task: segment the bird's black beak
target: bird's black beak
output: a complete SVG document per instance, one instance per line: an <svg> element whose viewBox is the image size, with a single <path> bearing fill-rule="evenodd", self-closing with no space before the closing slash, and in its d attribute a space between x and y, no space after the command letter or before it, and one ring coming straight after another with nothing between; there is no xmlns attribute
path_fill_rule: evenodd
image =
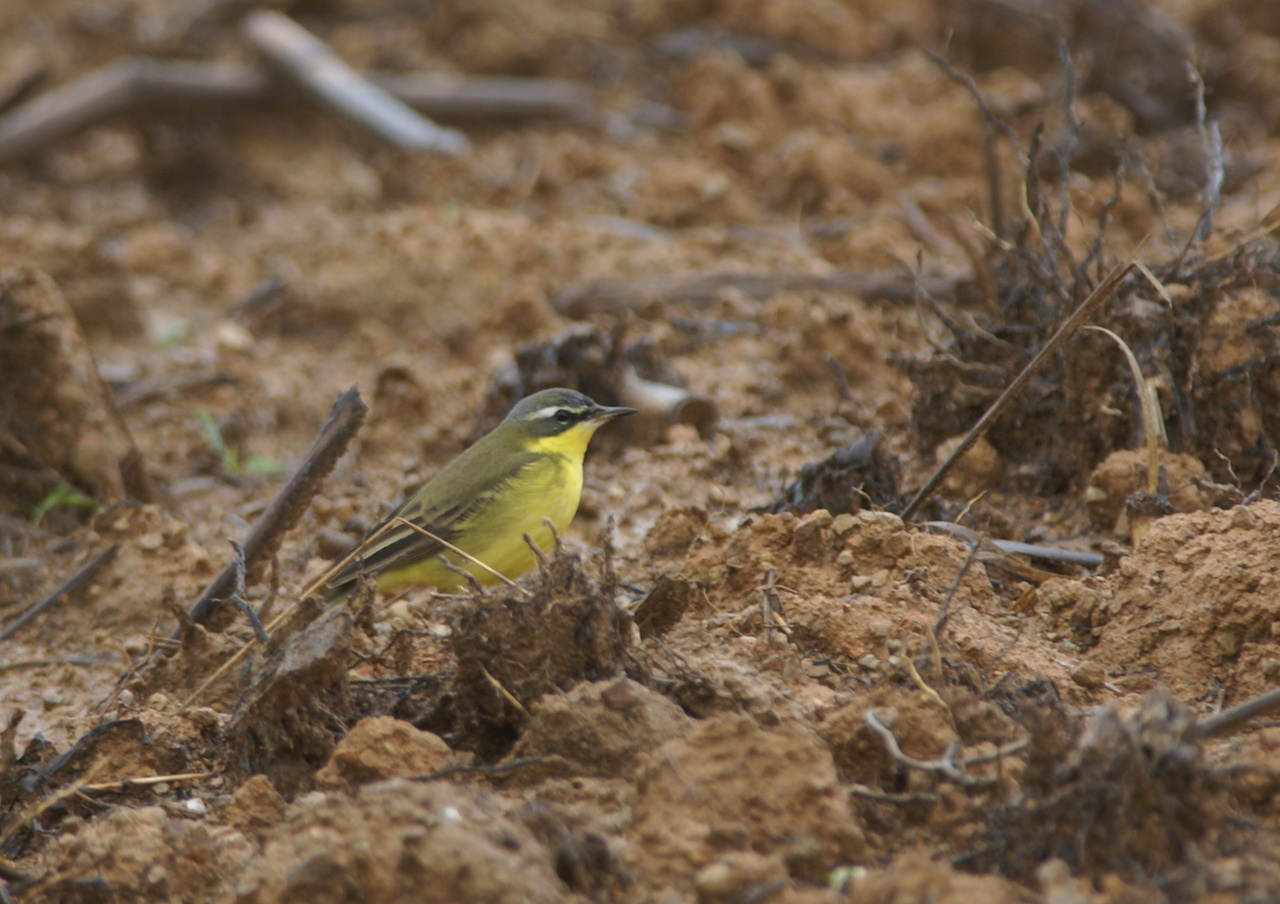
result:
<svg viewBox="0 0 1280 904"><path fill-rule="evenodd" d="M606 421L632 414L637 413L637 409L628 407L618 407L596 406L589 414L587 419L593 421Z"/></svg>

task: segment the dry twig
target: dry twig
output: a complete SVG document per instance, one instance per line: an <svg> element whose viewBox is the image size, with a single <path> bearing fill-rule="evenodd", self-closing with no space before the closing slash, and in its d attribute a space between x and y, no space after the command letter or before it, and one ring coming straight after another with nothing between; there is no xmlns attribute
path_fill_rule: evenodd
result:
<svg viewBox="0 0 1280 904"><path fill-rule="evenodd" d="M338 398L302 464L252 528L244 544L246 563L252 556L257 561L274 556L284 534L306 509L324 477L330 472L359 428L368 409L354 386ZM237 577L237 562L233 561L208 588L189 613L191 621L200 623L211 616L215 607L234 587ZM179 712L185 711L213 683L247 655L259 638L255 637L209 675L179 707ZM261 631L266 636L279 625L298 607L295 601Z"/></svg>
<svg viewBox="0 0 1280 904"><path fill-rule="evenodd" d="M1019 555L1031 558L1095 568L1103 563L1104 557L1100 554L1044 545L989 538L983 533L953 522L945 521L931 521L922 523L925 528L950 535L970 546L980 546L985 554L989 545L990 556L982 555L984 562L992 557L1003 557L1007 555Z"/></svg>
<svg viewBox="0 0 1280 904"><path fill-rule="evenodd" d="M954 759L955 741L951 743L943 756L932 760L921 760L905 754L901 749L892 731L881 722L871 709L863 713L863 722L880 737L889 755L897 762L910 768L936 773L963 787L982 787L994 784L995 780L968 775L964 770L969 767L1000 759L1023 750L1030 742L1030 738L1024 738L998 748L994 751L957 761Z"/></svg>
<svg viewBox="0 0 1280 904"><path fill-rule="evenodd" d="M903 805L921 803L931 804L939 801L939 795L931 793L910 793L898 794L880 791L862 784L854 784L846 787L847 792L852 796L879 802Z"/></svg>
<svg viewBox="0 0 1280 904"><path fill-rule="evenodd" d="M1199 738L1209 738L1226 734L1239 729L1243 723L1260 716L1280 710L1280 688L1276 688L1226 710L1221 711L1196 722L1193 727L1193 734Z"/></svg>
<svg viewBox="0 0 1280 904"><path fill-rule="evenodd" d="M477 663L480 672L489 684L497 691L500 696L526 719L531 719L531 715L525 706L503 685L496 679L492 675L483 664Z"/></svg>
<svg viewBox="0 0 1280 904"><path fill-rule="evenodd" d="M272 65L321 105L365 127L389 142L409 150L434 150L449 154L462 153L471 147L468 139L460 131L440 127L352 70L322 41L288 17L274 10L258 9L248 14L242 22L243 32Z"/></svg>
<svg viewBox="0 0 1280 904"><path fill-rule="evenodd" d="M881 722L872 710L867 710L863 715L863 722L879 736L891 758L902 765L923 771L934 772L964 787L971 787L991 784L991 780L978 779L962 773L953 760L954 743L950 744L944 756L933 760L921 760L906 754L902 751L892 731Z"/></svg>
<svg viewBox="0 0 1280 904"><path fill-rule="evenodd" d="M1146 493L1156 494L1160 463L1160 449L1168 446L1156 392L1144 375L1137 359L1129 345L1115 332L1097 325L1088 325L1085 329L1102 333L1112 339L1120 348L1126 358L1139 400L1142 417L1144 441L1147 453L1147 476ZM1144 267L1144 273L1149 274Z"/></svg>
<svg viewBox="0 0 1280 904"><path fill-rule="evenodd" d="M127 113L165 106L188 109L194 106L219 105L229 107L267 104L280 101L280 92L270 72L261 66L139 58L119 60L26 102L0 117L0 165L15 161L77 131ZM556 116L588 120L596 115L590 91L583 86L557 80L498 77L463 77L432 73L369 73L362 73L363 78L424 115L456 118L522 118Z"/></svg>
<svg viewBox="0 0 1280 904"><path fill-rule="evenodd" d="M351 387L338 398L302 463L252 527L243 544L245 569L251 575L277 551L285 533L294 525L309 505L321 482L332 470L354 436L368 410L356 387ZM219 602L228 597L236 583L236 563L232 561L206 589L200 598L189 610L191 621L203 625L211 618Z"/></svg>
<svg viewBox="0 0 1280 904"><path fill-rule="evenodd" d="M627 368L622 376L619 388L619 400L625 405L636 408L643 415L651 415L668 423L693 425L703 437L712 434L719 415L715 403L706 397L696 395L683 388L645 379L636 374L634 368Z"/></svg>
<svg viewBox="0 0 1280 904"><path fill-rule="evenodd" d="M113 559L119 551L119 544L115 544L104 550L86 562L70 577L45 598L22 613L0 633L0 641L4 641L41 614L55 605L62 599L81 587L93 578L99 570Z"/></svg>
<svg viewBox="0 0 1280 904"><path fill-rule="evenodd" d="M773 614L779 604L775 588L776 584L776 569L771 568L766 571L764 583L760 586L761 596L761 617L764 643L766 648L772 648Z"/></svg>
<svg viewBox="0 0 1280 904"><path fill-rule="evenodd" d="M232 595L226 600L236 606L246 618L252 627L259 642L265 644L270 641L258 616L254 611L251 605L244 599L246 566L243 548L237 541L229 541L234 551L233 566L235 570L235 585Z"/></svg>
<svg viewBox="0 0 1280 904"><path fill-rule="evenodd" d="M1187 61L1185 65L1187 75L1195 90L1196 125L1201 141L1205 159L1205 183L1201 193L1201 212L1195 228L1189 236L1177 260L1172 264L1171 273L1178 274L1190 253L1204 242L1212 230L1215 213L1219 205L1225 170L1223 144L1218 122L1206 122L1205 86L1203 79L1192 63Z"/></svg>
<svg viewBox="0 0 1280 904"><path fill-rule="evenodd" d="M876 272L868 273L841 271L819 274L791 271L739 272L698 271L674 276L650 276L599 280L566 288L552 300L553 307L566 316L579 319L594 313L618 314L656 304L688 303L694 306L705 306L713 303L727 291L738 292L757 301L786 291L831 291L852 293L864 298L907 303L915 298L915 286L895 272ZM935 279L922 281L932 295L953 298L956 293L957 280Z"/></svg>
<svg viewBox="0 0 1280 904"><path fill-rule="evenodd" d="M42 800L36 802L14 817L10 814L13 820L0 837L0 849L4 849L5 845L25 826L33 822L43 814L63 801L75 796L107 765L106 759L98 759L87 768L83 778L55 791Z"/></svg>
<svg viewBox="0 0 1280 904"><path fill-rule="evenodd" d="M994 114L971 77L957 70L938 53L922 47L923 54L950 78L965 89L974 100L984 120L984 155L988 181L989 198L994 235L1001 239L1007 238L1004 223L1004 208L1001 185L1002 179L995 149L994 135L999 132L1005 135L1016 158L1025 165L1029 159L1023 152L1017 135L1013 128Z"/></svg>
<svg viewBox="0 0 1280 904"><path fill-rule="evenodd" d="M83 792L124 791L134 787L147 787L171 782L188 781L196 781L214 777L217 773L209 772L190 772L170 774L145 776L134 778L126 778L114 781L101 783L80 785L78 791Z"/></svg>

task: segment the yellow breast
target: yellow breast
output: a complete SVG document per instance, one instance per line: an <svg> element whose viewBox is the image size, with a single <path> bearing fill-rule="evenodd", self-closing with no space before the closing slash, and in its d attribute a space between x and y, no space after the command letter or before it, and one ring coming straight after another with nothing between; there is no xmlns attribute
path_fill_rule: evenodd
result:
<svg viewBox="0 0 1280 904"><path fill-rule="evenodd" d="M569 526L578 507L583 481L582 455L570 456L540 449L544 453L504 484L484 505L474 512L459 526L451 541L454 545L508 578L514 579L530 569L537 559L523 538L526 534L548 556L552 550L555 533L563 534ZM377 581L380 591L408 584L422 584L447 592L465 587L466 579L449 568L436 556L410 567L381 575ZM472 575L482 586L499 581L490 571L454 553L444 553L450 563Z"/></svg>

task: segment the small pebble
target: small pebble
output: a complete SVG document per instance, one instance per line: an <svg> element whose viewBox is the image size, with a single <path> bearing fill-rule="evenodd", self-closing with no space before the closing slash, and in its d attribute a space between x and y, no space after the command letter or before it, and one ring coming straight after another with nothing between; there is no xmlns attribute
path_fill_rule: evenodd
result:
<svg viewBox="0 0 1280 904"><path fill-rule="evenodd" d="M1255 527L1257 523L1257 518L1250 508L1246 506L1238 506L1232 510L1230 522L1231 527L1237 529L1251 529Z"/></svg>
<svg viewBox="0 0 1280 904"><path fill-rule="evenodd" d="M192 815L201 816L207 815L208 811L208 807L202 799L197 797L193 797L183 801L183 808Z"/></svg>
<svg viewBox="0 0 1280 904"><path fill-rule="evenodd" d="M904 523L900 516L888 512L864 510L855 515L855 519L865 524L872 525L877 524L899 530L904 529Z"/></svg>
<svg viewBox="0 0 1280 904"><path fill-rule="evenodd" d="M824 528L832 524L833 518L829 511L821 508L808 515L798 523L794 530L794 539L796 543L802 544L813 538Z"/></svg>
<svg viewBox="0 0 1280 904"><path fill-rule="evenodd" d="M1106 672L1102 665L1092 660L1085 660L1071 674L1072 680L1078 685L1087 689L1095 689L1102 686L1106 679Z"/></svg>
<svg viewBox="0 0 1280 904"><path fill-rule="evenodd" d="M232 321L223 321L215 326L213 333L216 344L220 347L228 350L244 352L252 348L255 341L253 335L245 328L239 324Z"/></svg>
<svg viewBox="0 0 1280 904"><path fill-rule="evenodd" d="M700 898L713 900L727 896L739 890L740 879L727 863L717 862L709 865L700 870L695 877L695 886Z"/></svg>
<svg viewBox="0 0 1280 904"><path fill-rule="evenodd" d="M168 879L168 873L164 868L158 865L152 865L145 873L143 877L143 882L145 885L153 888L165 885Z"/></svg>
<svg viewBox="0 0 1280 904"><path fill-rule="evenodd" d="M1143 693L1150 689L1153 683L1150 676L1138 673L1124 675L1118 678L1115 683L1125 692L1132 692Z"/></svg>
<svg viewBox="0 0 1280 904"><path fill-rule="evenodd" d="M867 625L868 631L875 636L882 639L887 638L892 628L892 624L890 620L882 616L874 616L868 620ZM895 641L890 641L889 652L896 652L895 647L900 645Z"/></svg>

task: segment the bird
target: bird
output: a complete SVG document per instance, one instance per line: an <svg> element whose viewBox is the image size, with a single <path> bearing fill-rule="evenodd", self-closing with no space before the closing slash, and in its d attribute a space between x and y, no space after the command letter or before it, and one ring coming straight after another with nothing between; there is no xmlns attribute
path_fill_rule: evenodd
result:
<svg viewBox="0 0 1280 904"><path fill-rule="evenodd" d="M526 534L541 550L549 550L575 517L583 484L583 459L591 438L604 423L637 412L634 408L601 406L579 391L563 388L541 390L519 401L499 425L449 462L429 482L410 495L342 558L336 572L323 584L329 601L349 595L363 576L372 578L378 591L393 591L409 585L421 585L443 592L457 591L472 579L482 586L518 577L535 564L536 556L525 540Z"/></svg>

